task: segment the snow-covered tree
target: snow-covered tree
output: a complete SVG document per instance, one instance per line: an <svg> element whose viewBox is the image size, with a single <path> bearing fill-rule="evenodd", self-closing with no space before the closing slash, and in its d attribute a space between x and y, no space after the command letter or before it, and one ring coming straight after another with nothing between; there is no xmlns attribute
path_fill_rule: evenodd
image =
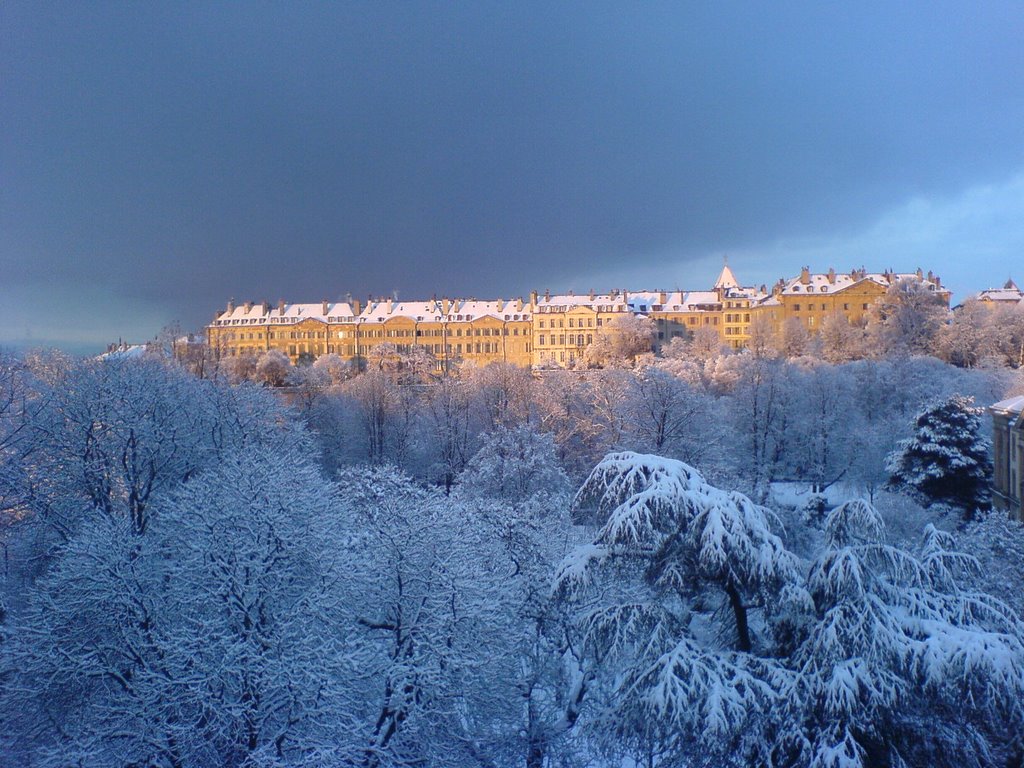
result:
<svg viewBox="0 0 1024 768"><path fill-rule="evenodd" d="M578 702L589 688L617 712L614 730L625 743L652 746L677 759L697 755L745 764L756 758L764 736L761 729L786 670L766 656L768 649L785 647L793 633L784 617L806 604L796 569L797 561L771 529L772 514L740 494L723 491L708 484L696 470L680 462L649 455L622 453L608 455L592 472L573 501L576 514L596 515L603 522L594 542L578 549L563 565L555 581L555 592L574 611L580 669L575 687L566 700Z"/></svg>
<svg viewBox="0 0 1024 768"><path fill-rule="evenodd" d="M948 311L941 297L920 280L909 278L894 281L880 300L872 304L867 331L871 348L876 355L931 354L934 350L934 340Z"/></svg>
<svg viewBox="0 0 1024 768"><path fill-rule="evenodd" d="M851 421L850 403L853 398L854 379L847 367L827 365L812 361L790 373L791 396L786 399L786 406L789 411L784 432L780 436L779 454L790 478L811 483L813 492L818 493L845 477L854 459L855 441Z"/></svg>
<svg viewBox="0 0 1024 768"><path fill-rule="evenodd" d="M622 443L627 447L640 451L672 456L694 463L703 458L716 446L718 436L712 422L714 409L712 399L669 373L654 366L645 366L633 372L626 392L617 405L624 424Z"/></svg>
<svg viewBox="0 0 1024 768"><path fill-rule="evenodd" d="M783 321L775 340L779 354L788 359L794 359L808 354L811 348L812 337L802 319L797 317L791 317Z"/></svg>
<svg viewBox="0 0 1024 768"><path fill-rule="evenodd" d="M969 299L952 313L950 323L940 328L937 339L937 353L941 358L954 365L970 368L976 366L983 360L996 352L996 335L992 326L992 311L976 300Z"/></svg>
<svg viewBox="0 0 1024 768"><path fill-rule="evenodd" d="M992 348L995 353L1001 356L1005 364L1017 369L1024 369L1024 303L1011 307L999 307L990 310L990 314L988 330L991 338Z"/></svg>
<svg viewBox="0 0 1024 768"><path fill-rule="evenodd" d="M357 414L361 429L361 437L365 450L364 457L372 463L402 462L407 454L412 427L416 416L414 397L415 393L409 388L401 386L396 379L399 371L387 369L387 358L382 356L379 363L385 368L374 367L344 384L344 392L349 403Z"/></svg>
<svg viewBox="0 0 1024 768"><path fill-rule="evenodd" d="M350 378L354 373L353 367L350 362L345 360L335 353L328 353L317 358L312 367L319 373L325 377L327 386L334 386L339 385Z"/></svg>
<svg viewBox="0 0 1024 768"><path fill-rule="evenodd" d="M976 566L976 560L954 551L951 535L928 526L920 556L887 545L881 517L869 503L856 499L832 510L825 525L826 547L812 564L808 581L816 618L791 660L792 674L781 691L773 765L857 767L877 766L985 766L999 764L1009 741L1019 740L1024 685L1024 648L1019 621L1006 606L988 595L961 587L964 575Z"/></svg>
<svg viewBox="0 0 1024 768"><path fill-rule="evenodd" d="M363 765L480 765L480 755L502 754L520 720L521 701L515 689L517 656L513 651L517 631L507 585L513 567L497 539L478 517L441 491L422 489L392 467L358 468L341 473L339 480L349 526L359 531L360 560L347 576L350 606L357 614L351 637L360 645L361 668L373 687L366 699L365 720L359 730L365 740Z"/></svg>
<svg viewBox="0 0 1024 768"><path fill-rule="evenodd" d="M866 354L864 330L851 324L845 315L840 312L833 312L824 318L819 335L822 358L830 363L840 363L861 358Z"/></svg>
<svg viewBox="0 0 1024 768"><path fill-rule="evenodd" d="M286 383L292 366L287 356L278 349L270 349L265 352L257 359L253 376L255 381L271 387L281 387Z"/></svg>
<svg viewBox="0 0 1024 768"><path fill-rule="evenodd" d="M732 434L734 445L732 453L739 474L748 478L757 499L767 498L768 485L774 479L781 460L782 449L785 443L787 420L793 410L787 406L794 393L789 381L789 370L782 360L743 354L730 357L735 367L736 381L731 393L727 411L734 428Z"/></svg>
<svg viewBox="0 0 1024 768"><path fill-rule="evenodd" d="M472 428L470 394L466 385L455 376L448 376L435 383L425 392L424 423L426 432L425 441L431 460L430 472L432 479L437 480L448 493L472 455L475 434Z"/></svg>
<svg viewBox="0 0 1024 768"><path fill-rule="evenodd" d="M555 444L551 435L537 433L524 426L511 429L500 428L483 437L481 447L468 463L459 478L460 492L466 497L499 499L511 504L521 503L538 494L561 495L568 491L568 479L558 464Z"/></svg>
<svg viewBox="0 0 1024 768"><path fill-rule="evenodd" d="M599 367L627 367L632 366L638 355L650 352L656 332L653 321L647 317L625 314L610 321L595 335L594 341L585 349L584 358L588 365Z"/></svg>
<svg viewBox="0 0 1024 768"><path fill-rule="evenodd" d="M959 507L967 518L971 518L976 510L989 508L990 502L990 480L992 472L988 441L981 435L983 409L973 408L973 399L956 395L928 408L917 416L915 436L901 442L889 458L887 468L891 474L890 485L905 489L927 503L944 503Z"/></svg>
<svg viewBox="0 0 1024 768"><path fill-rule="evenodd" d="M570 684L560 657L566 652L563 615L551 601L549 585L559 562L580 539L568 520L569 482L557 464L555 443L550 435L534 433L523 425L512 429L499 429L483 437L483 445L461 476L457 493L467 513L481 522L501 549L502 556L512 567L505 578L503 595L513 618L513 628L508 637L510 655L516 659L513 682L522 705L516 726L515 755L530 768L541 768L565 746L563 738L571 730L557 696Z"/></svg>
<svg viewBox="0 0 1024 768"><path fill-rule="evenodd" d="M221 357L217 365L218 373L232 383L240 383L253 380L255 374L258 358L255 354L244 353L238 355Z"/></svg>
<svg viewBox="0 0 1024 768"><path fill-rule="evenodd" d="M344 680L356 677L332 608L338 599L329 592L343 572L345 539L325 540L331 499L317 473L300 454L263 448L230 455L156 504L159 509L144 532L133 527L130 519L93 512L53 570L32 591L29 607L21 617L1 676L13 682L0 705L8 715L5 747L19 765L151 765L166 766L297 764L341 758L347 730L343 723L365 692L345 695Z"/></svg>
<svg viewBox="0 0 1024 768"><path fill-rule="evenodd" d="M534 381L529 371L521 366L508 363L492 363L482 367L468 366L461 369L459 374L469 391L475 418L481 429L487 431L502 427L512 427L529 422L533 413L533 395Z"/></svg>

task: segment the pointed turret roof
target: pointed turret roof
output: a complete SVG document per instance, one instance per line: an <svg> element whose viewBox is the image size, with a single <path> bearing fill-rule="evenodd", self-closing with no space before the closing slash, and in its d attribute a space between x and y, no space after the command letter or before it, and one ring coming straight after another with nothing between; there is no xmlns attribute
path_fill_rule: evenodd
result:
<svg viewBox="0 0 1024 768"><path fill-rule="evenodd" d="M1005 290L1019 290L1018 286L1015 283L1012 278L1009 278L1003 286Z"/></svg>
<svg viewBox="0 0 1024 768"><path fill-rule="evenodd" d="M714 286L715 289L726 289L739 287L739 284L730 268L726 262Z"/></svg>

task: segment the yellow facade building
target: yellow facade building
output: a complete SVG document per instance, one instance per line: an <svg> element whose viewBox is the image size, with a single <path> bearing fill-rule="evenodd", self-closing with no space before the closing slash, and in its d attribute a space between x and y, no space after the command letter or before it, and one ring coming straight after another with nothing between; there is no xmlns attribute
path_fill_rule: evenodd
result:
<svg viewBox="0 0 1024 768"><path fill-rule="evenodd" d="M364 308L359 302L307 304L280 304L275 308L265 304L229 305L207 329L208 342L218 357L258 355L274 348L287 355L293 363L334 353L346 360L366 360L381 352L402 354L418 347L432 356L439 370L469 361L481 364L502 361L522 366L531 366L531 313L522 301L435 300L404 302L383 299L368 301Z"/></svg>
<svg viewBox="0 0 1024 768"><path fill-rule="evenodd" d="M531 294L527 300L430 299L425 301L400 301L389 299L310 304L229 303L207 328L207 340L216 358L258 355L275 348L295 363L331 353L360 363L382 354L402 354L418 349L430 355L439 372L464 363L505 362L525 367L575 367L597 335L613 326L616 318L635 316L651 318L656 329L655 352L675 338L687 338L701 328L713 328L724 345L739 350L750 340L752 323L763 317L776 332L791 319L815 333L830 314L841 313L852 324L865 325L871 308L898 280L917 280L949 304L949 294L933 274L854 271L813 274L805 267L798 277L780 281L770 290L741 286L730 268L725 266L711 291L638 291L616 290L601 294Z"/></svg>
<svg viewBox="0 0 1024 768"><path fill-rule="evenodd" d="M917 281L934 294L949 307L950 292L942 287L941 280L930 272L898 273L887 271L880 273L869 273L862 269L838 274L832 268L826 273L812 273L805 266L799 276L788 280L781 280L773 287L771 294L754 303L754 313L768 319L774 331L779 332L787 320L794 320L811 332L818 332L827 317L837 313L845 317L850 324L861 327L867 324L873 306L885 296L892 285L900 281Z"/></svg>
<svg viewBox="0 0 1024 768"><path fill-rule="evenodd" d="M993 288L982 291L976 297L977 301L990 308L999 307L1024 308L1024 293L1011 278L1000 288Z"/></svg>

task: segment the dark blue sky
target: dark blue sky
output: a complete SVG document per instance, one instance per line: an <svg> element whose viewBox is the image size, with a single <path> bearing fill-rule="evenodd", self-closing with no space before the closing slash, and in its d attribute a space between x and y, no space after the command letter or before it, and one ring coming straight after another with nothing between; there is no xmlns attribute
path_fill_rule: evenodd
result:
<svg viewBox="0 0 1024 768"><path fill-rule="evenodd" d="M0 13L0 345L35 339L80 347L118 337L147 338L169 320L200 326L229 298L302 301L373 294L510 296L536 289L707 287L726 253L741 280L760 283L810 267L933 268L961 295L1024 273L1024 14L1017 3L501 3L47 3L6 1Z"/></svg>

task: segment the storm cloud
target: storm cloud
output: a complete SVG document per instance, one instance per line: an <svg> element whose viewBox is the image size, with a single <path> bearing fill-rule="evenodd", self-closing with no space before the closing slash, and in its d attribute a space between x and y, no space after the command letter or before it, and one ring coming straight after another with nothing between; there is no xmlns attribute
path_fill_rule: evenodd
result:
<svg viewBox="0 0 1024 768"><path fill-rule="evenodd" d="M164 321L202 325L227 298L308 301L369 294L512 296L532 289L607 288L600 280L645 287L706 287L725 253L741 276L760 283L811 266L933 268L965 292L1001 282L1021 258L1022 218L990 212L1023 210L1024 136L1024 15L1014 3L558 4L545 3L59 4L7 2L0 9L0 151L0 328L0 343L33 338L80 344L151 336Z"/></svg>

